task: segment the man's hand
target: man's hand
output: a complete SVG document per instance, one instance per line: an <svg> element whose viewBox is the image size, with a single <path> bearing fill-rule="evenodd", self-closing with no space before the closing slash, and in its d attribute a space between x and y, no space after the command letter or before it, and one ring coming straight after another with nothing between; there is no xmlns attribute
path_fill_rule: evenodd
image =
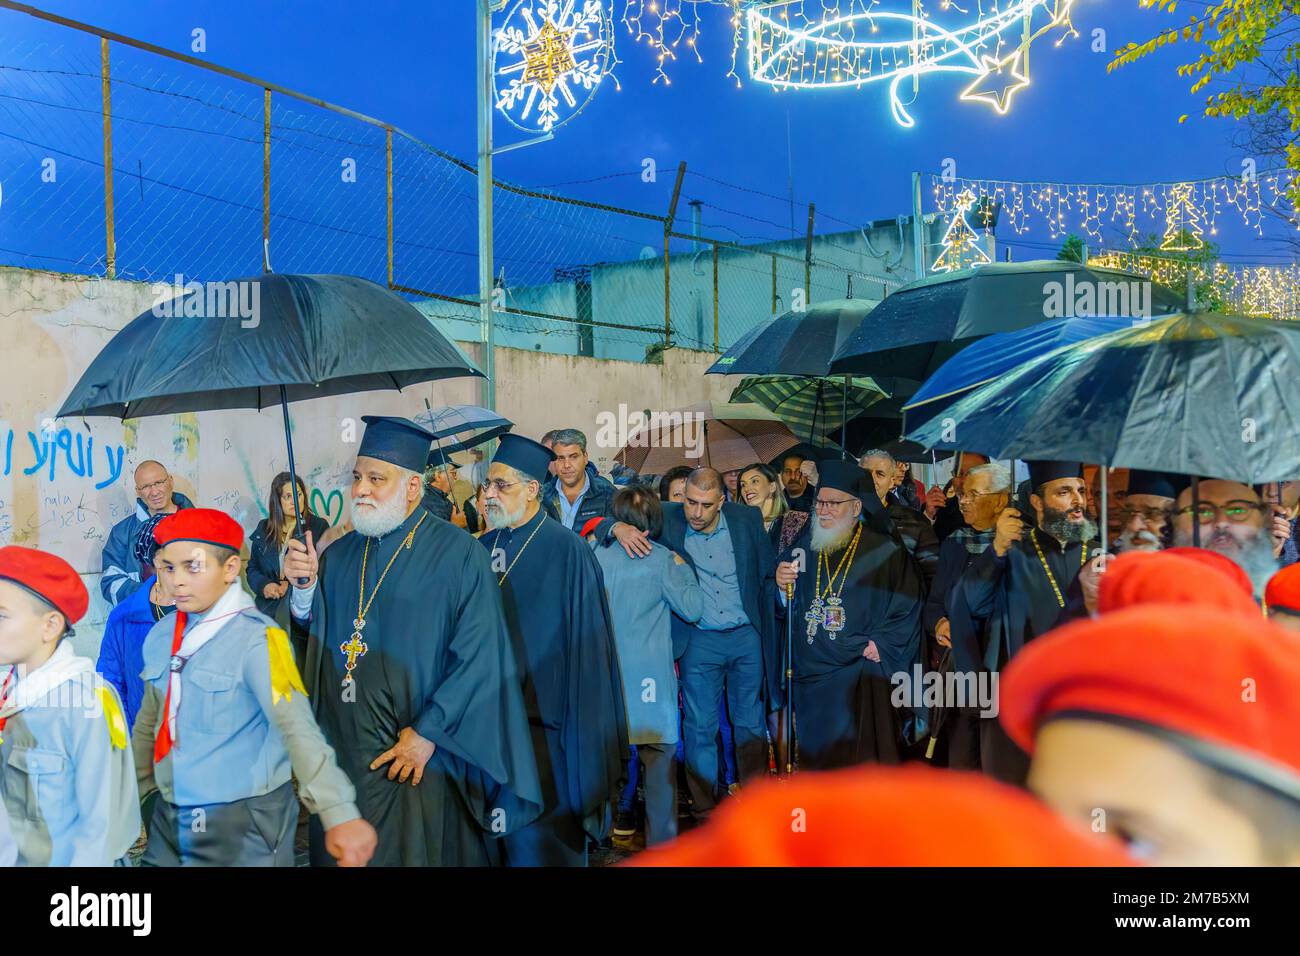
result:
<svg viewBox="0 0 1300 956"><path fill-rule="evenodd" d="M949 619L945 617L936 624L935 631L936 642L942 647L951 649L951 632Z"/></svg>
<svg viewBox="0 0 1300 956"><path fill-rule="evenodd" d="M629 524L618 522L613 526L612 533L629 557L636 558L644 557L650 554L652 549L651 540L645 532Z"/></svg>
<svg viewBox="0 0 1300 956"><path fill-rule="evenodd" d="M996 554L1000 557L1005 556L1014 542L1021 539L1025 530L1025 525L1017 509L1009 507L1001 512L997 520L995 537L993 544Z"/></svg>
<svg viewBox="0 0 1300 956"><path fill-rule="evenodd" d="M785 590L796 582L799 571L797 565L793 562L779 562L776 567L775 578L776 582L781 589Z"/></svg>
<svg viewBox="0 0 1300 956"><path fill-rule="evenodd" d="M819 484L819 475L816 464L811 460L805 460L801 463L799 471L805 476L808 483L815 486Z"/></svg>
<svg viewBox="0 0 1300 956"><path fill-rule="evenodd" d="M1281 505L1272 504L1272 519L1271 532L1273 540L1273 554L1275 558L1280 557L1286 542L1291 535L1291 523L1286 511Z"/></svg>
<svg viewBox="0 0 1300 956"><path fill-rule="evenodd" d="M387 776L391 780L397 779L404 784L410 777L412 786L419 785L423 775L423 769L435 751L435 745L415 732L413 728L407 727L400 731L397 743L374 760L370 766L370 770L375 770L392 760Z"/></svg>
<svg viewBox="0 0 1300 956"><path fill-rule="evenodd" d="M318 557L314 546L312 532L307 531L305 543L296 539L289 540L283 566L284 577L296 588L306 588L312 586L315 582L318 571Z"/></svg>
<svg viewBox="0 0 1300 956"><path fill-rule="evenodd" d="M325 848L336 861L339 867L364 867L372 857L377 844L377 834L373 827L363 819L357 818L332 827L324 832Z"/></svg>
<svg viewBox="0 0 1300 956"><path fill-rule="evenodd" d="M465 515L461 509L453 502L450 518L450 523L464 530L467 526L467 521Z"/></svg>
<svg viewBox="0 0 1300 956"><path fill-rule="evenodd" d="M881 659L879 652L874 640L870 640L864 649L863 656L867 659L873 662L879 663Z"/></svg>
<svg viewBox="0 0 1300 956"><path fill-rule="evenodd" d="M1088 614L1093 615L1097 614L1100 581L1107 568L1109 562L1114 559L1112 555L1101 553L1087 563L1079 572L1079 580L1082 594Z"/></svg>
<svg viewBox="0 0 1300 956"><path fill-rule="evenodd" d="M943 508L946 504L947 498L942 488L936 485L931 487L927 493L925 501L925 514L932 521L936 518L937 512Z"/></svg>

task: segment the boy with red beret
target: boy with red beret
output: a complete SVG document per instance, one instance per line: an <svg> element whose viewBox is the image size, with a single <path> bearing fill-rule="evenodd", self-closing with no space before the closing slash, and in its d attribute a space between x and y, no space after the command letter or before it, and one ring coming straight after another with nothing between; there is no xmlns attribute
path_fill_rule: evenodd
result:
<svg viewBox="0 0 1300 956"><path fill-rule="evenodd" d="M96 673L92 660L76 654L68 638L88 607L88 594L77 572L61 558L32 549L12 546L0 548L0 795L17 850L18 866L95 866L126 865L125 855L140 833L139 805L123 708L114 690Z"/></svg>
<svg viewBox="0 0 1300 956"><path fill-rule="evenodd" d="M1268 582L1265 593L1265 604L1269 618L1274 623L1290 631L1300 631L1300 564L1292 564L1275 573Z"/></svg>
<svg viewBox="0 0 1300 956"><path fill-rule="evenodd" d="M1002 675L1000 719L1011 738L1033 756L1027 786L1062 815L1124 839L1134 854L1156 864L1189 866L1300 865L1300 639L1255 615L1203 605L1151 604L1105 614L1095 620L1070 624L1025 648Z"/></svg>
<svg viewBox="0 0 1300 956"><path fill-rule="evenodd" d="M153 532L159 546L154 565L174 596L177 612L158 622L146 637L143 651L145 692L131 737L141 794L159 790L143 865L292 866L299 795L309 810L321 816L328 851L344 866L364 866L374 852L376 834L356 810L354 789L315 723L286 633L258 611L239 580L243 530L228 515L213 509L184 509L164 519ZM299 780L295 796L290 772Z"/></svg>

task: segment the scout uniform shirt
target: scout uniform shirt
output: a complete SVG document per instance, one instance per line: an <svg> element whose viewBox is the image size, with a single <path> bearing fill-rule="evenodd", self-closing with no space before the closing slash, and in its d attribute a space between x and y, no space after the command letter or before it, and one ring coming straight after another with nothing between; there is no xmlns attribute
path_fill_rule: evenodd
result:
<svg viewBox="0 0 1300 956"><path fill-rule="evenodd" d="M180 694L173 697L175 716L172 748L155 764L155 740L166 717L166 704L175 618L171 614L156 624L145 638L143 651L145 692L131 739L141 794L159 790L162 799L173 806L190 807L229 803L268 794L297 777L301 801L320 818L325 830L359 817L352 784L337 766L334 753L316 724L285 632L255 609L238 581L206 612L188 616L185 637L210 618L203 641L195 651L181 645Z"/></svg>
<svg viewBox="0 0 1300 956"><path fill-rule="evenodd" d="M0 685L9 679L0 704L0 795L17 850L18 866L109 866L123 859L140 834L141 820L125 719L117 693L94 671L93 661L75 654L69 640L64 639L47 662L20 679L14 669L0 667Z"/></svg>

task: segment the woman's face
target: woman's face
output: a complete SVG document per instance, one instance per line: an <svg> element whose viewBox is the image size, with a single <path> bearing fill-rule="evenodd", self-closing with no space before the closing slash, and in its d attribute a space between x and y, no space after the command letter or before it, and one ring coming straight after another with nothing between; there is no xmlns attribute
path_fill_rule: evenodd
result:
<svg viewBox="0 0 1300 956"><path fill-rule="evenodd" d="M755 469L744 473L740 480L740 494L745 504L762 509L765 514L769 503L773 497L776 486L773 482L768 481L762 473Z"/></svg>
<svg viewBox="0 0 1300 956"><path fill-rule="evenodd" d="M668 500L674 502L683 503L685 499L685 495L686 477L674 479L670 484Z"/></svg>
<svg viewBox="0 0 1300 956"><path fill-rule="evenodd" d="M294 514L293 483L289 482L283 486L280 496L280 506L286 521L291 521ZM306 512L306 500L305 493L300 486L299 491L299 511Z"/></svg>

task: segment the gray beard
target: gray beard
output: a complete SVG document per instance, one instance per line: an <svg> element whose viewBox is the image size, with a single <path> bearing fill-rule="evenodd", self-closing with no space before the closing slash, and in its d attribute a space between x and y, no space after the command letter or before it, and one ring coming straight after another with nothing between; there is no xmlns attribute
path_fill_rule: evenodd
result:
<svg viewBox="0 0 1300 956"><path fill-rule="evenodd" d="M856 519L841 527L824 527L814 518L811 530L811 546L814 551L821 552L836 552L846 546L857 524Z"/></svg>
<svg viewBox="0 0 1300 956"><path fill-rule="evenodd" d="M1217 540L1213 533L1206 533L1202 528L1202 548L1215 551L1231 559L1246 572L1257 595L1262 595L1270 578L1279 570L1279 561L1273 556L1271 538L1265 529L1261 529L1253 539L1236 548ZM1190 530L1185 533L1180 530L1176 536L1176 544L1185 547L1193 546Z"/></svg>
<svg viewBox="0 0 1300 956"><path fill-rule="evenodd" d="M1126 531L1120 535L1116 543L1116 550L1121 553L1135 551L1157 551L1162 550L1164 546L1161 537L1148 530L1144 529L1137 532L1130 532Z"/></svg>
<svg viewBox="0 0 1300 956"><path fill-rule="evenodd" d="M1040 526L1042 530L1064 544L1090 541L1097 536L1097 525L1085 515L1082 521L1078 523L1072 522L1063 514L1046 508Z"/></svg>
<svg viewBox="0 0 1300 956"><path fill-rule="evenodd" d="M379 538L397 529L405 520L407 516L406 508L407 502L403 497L396 495L383 505L375 502L373 507L360 505L354 500L352 510L352 522L354 530L366 537Z"/></svg>
<svg viewBox="0 0 1300 956"><path fill-rule="evenodd" d="M522 502L516 511L508 511L500 504L498 499L487 499L484 504L485 516L489 528L494 530L503 528L516 526L522 522L527 506L527 501Z"/></svg>

